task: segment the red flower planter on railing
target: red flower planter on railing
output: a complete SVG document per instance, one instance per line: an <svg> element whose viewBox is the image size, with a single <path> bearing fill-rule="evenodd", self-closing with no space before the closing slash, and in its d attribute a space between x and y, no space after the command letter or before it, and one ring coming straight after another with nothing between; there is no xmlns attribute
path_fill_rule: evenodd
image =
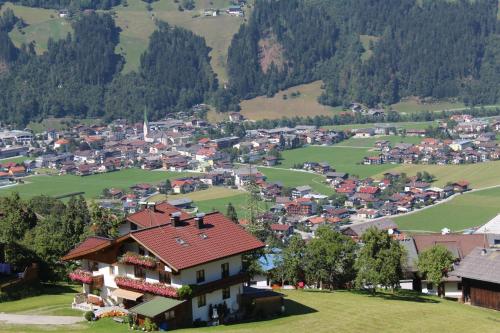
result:
<svg viewBox="0 0 500 333"><path fill-rule="evenodd" d="M143 280L134 279L123 277L115 277L115 281L118 287L121 287L133 289L140 291L146 292L166 297L177 298L177 289L171 286L161 283L150 283Z"/></svg>
<svg viewBox="0 0 500 333"><path fill-rule="evenodd" d="M121 263L137 265L150 269L153 269L157 267L158 262L156 259L149 257L144 256L131 252L126 252L119 260L120 264Z"/></svg>
<svg viewBox="0 0 500 333"><path fill-rule="evenodd" d="M71 280L87 284L91 284L93 281L93 276L91 272L80 269L78 269L68 274L68 276Z"/></svg>

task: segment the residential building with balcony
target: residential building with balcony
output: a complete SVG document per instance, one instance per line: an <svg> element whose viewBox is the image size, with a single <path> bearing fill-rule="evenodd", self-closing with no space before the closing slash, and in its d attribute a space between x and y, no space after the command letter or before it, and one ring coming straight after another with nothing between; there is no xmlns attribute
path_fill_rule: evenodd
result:
<svg viewBox="0 0 500 333"><path fill-rule="evenodd" d="M249 280L244 270L242 258L243 254L263 248L265 245L220 213L200 214L195 217L185 217L177 212L169 213L169 220L153 223L149 226L141 225L137 230L133 230L115 239L96 237L89 237L62 258L66 261L78 261L81 268L70 274L70 279L83 283L83 292L75 302L100 306L120 306L137 314L140 320L142 310L148 308L148 316L159 324L164 324L171 328L188 326L197 321L209 321L209 308L223 305L229 314L239 312L244 282ZM145 218L150 213L147 208L140 217ZM191 290L186 294L185 289ZM155 309L151 315L151 308Z"/></svg>

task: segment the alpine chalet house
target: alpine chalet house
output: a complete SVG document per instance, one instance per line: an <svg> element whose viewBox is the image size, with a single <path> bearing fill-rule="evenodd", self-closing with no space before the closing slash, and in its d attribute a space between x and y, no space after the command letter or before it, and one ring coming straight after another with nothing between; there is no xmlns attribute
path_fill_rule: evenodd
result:
<svg viewBox="0 0 500 333"><path fill-rule="evenodd" d="M243 292L243 282L249 279L243 268L241 255L264 247L265 245L220 213L199 214L195 217L189 217L165 203L146 209L129 217L127 222L131 230L115 239L96 237L90 237L70 251L62 260L79 262L81 268L70 274L70 278L83 283L83 292L75 298L74 307L119 306L127 309L136 314L138 319L150 318L161 326L171 328L190 326L193 322L210 320L209 316L210 308L224 306L226 313L232 314L238 311L240 296ZM185 288L191 290L186 296Z"/></svg>

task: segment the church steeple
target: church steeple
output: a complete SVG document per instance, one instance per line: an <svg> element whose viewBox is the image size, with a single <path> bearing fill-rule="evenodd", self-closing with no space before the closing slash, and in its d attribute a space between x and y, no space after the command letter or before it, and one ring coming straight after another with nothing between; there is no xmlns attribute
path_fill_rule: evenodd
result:
<svg viewBox="0 0 500 333"><path fill-rule="evenodd" d="M147 109L145 106L144 113L144 117L143 132L144 140L148 140L147 139L149 135L149 125L147 117Z"/></svg>

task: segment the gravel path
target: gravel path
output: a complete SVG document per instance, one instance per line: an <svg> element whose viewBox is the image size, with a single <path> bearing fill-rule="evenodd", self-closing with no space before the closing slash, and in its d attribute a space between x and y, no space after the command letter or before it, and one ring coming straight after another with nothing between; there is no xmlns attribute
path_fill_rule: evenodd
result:
<svg viewBox="0 0 500 333"><path fill-rule="evenodd" d="M83 317L71 316L55 316L33 315L28 315L12 314L0 313L0 323L8 324L41 325L71 325L75 324L84 320Z"/></svg>

